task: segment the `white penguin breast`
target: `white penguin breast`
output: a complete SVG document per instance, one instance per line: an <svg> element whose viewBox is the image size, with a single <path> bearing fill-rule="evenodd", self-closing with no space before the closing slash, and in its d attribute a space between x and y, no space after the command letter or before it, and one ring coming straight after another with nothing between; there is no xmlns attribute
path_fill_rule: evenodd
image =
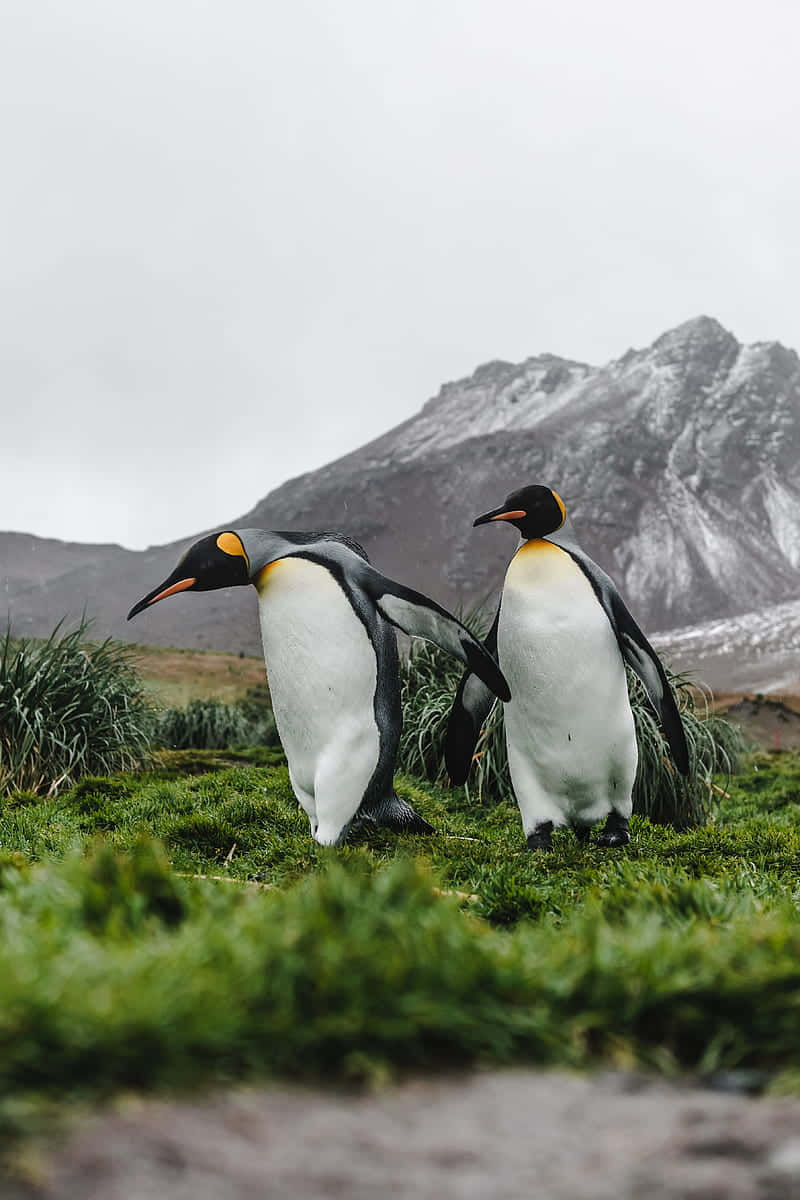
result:
<svg viewBox="0 0 800 1200"><path fill-rule="evenodd" d="M530 666L533 658L537 664L537 672L553 672L565 652L570 660L579 663L582 648L589 646L596 650L599 644L614 648L616 658L620 658L610 623L586 576L570 555L550 542L540 539L524 543L509 565L504 586L498 638L513 645L514 657L522 656L521 667ZM530 635L541 635L541 644L531 644Z"/></svg>
<svg viewBox="0 0 800 1200"><path fill-rule="evenodd" d="M605 774L610 753L631 752L633 724L623 663L612 627L584 572L566 552L543 539L524 543L509 566L504 587L498 631L498 656L513 696L504 711L509 745L537 765L542 783L563 779L565 769L579 777Z"/></svg>
<svg viewBox="0 0 800 1200"><path fill-rule="evenodd" d="M373 712L377 675L376 655L366 629L339 584L325 567L305 559L289 557L268 565L260 574L258 582L260 619L266 668L277 726L296 784L313 794L318 765L324 755L346 756L355 745L363 756L366 740L374 744L374 762L378 759L379 737Z"/></svg>

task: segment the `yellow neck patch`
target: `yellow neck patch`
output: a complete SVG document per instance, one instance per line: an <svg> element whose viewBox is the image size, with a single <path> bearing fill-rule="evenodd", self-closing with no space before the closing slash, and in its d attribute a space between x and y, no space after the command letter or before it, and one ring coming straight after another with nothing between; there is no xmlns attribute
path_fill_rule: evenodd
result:
<svg viewBox="0 0 800 1200"><path fill-rule="evenodd" d="M566 508L560 496L553 490L552 494L560 510L562 518L561 523L558 528L561 527L566 519Z"/></svg>
<svg viewBox="0 0 800 1200"><path fill-rule="evenodd" d="M522 542L515 554L514 557L536 553L549 553L559 555L564 555L565 553L560 547L549 541L545 538L534 538Z"/></svg>
<svg viewBox="0 0 800 1200"><path fill-rule="evenodd" d="M231 556L242 556L247 564L248 572L250 568L250 564L248 556L238 535L229 531L221 533L217 538L216 543L217 547L225 553Z"/></svg>
<svg viewBox="0 0 800 1200"><path fill-rule="evenodd" d="M266 587L271 573L275 567L285 560L276 560L266 564L266 565L260 569L254 580L255 586L259 593Z"/></svg>
<svg viewBox="0 0 800 1200"><path fill-rule="evenodd" d="M506 574L506 584L523 588L554 585L562 586L566 580L573 577L575 570L579 570L570 556L558 546L544 538L538 538L524 541L511 560Z"/></svg>

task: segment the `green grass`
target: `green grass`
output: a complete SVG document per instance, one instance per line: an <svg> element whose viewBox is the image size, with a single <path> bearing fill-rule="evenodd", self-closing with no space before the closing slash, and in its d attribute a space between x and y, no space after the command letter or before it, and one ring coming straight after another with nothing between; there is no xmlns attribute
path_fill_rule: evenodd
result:
<svg viewBox="0 0 800 1200"><path fill-rule="evenodd" d="M494 1063L638 1064L668 1072L747 1066L778 1072L800 1054L800 756L761 756L729 788L709 826L681 832L634 817L632 845L620 853L580 845L565 832L548 854L527 853L516 807L505 801L483 809L459 793L400 778L398 790L438 827L430 839L362 829L339 851L316 847L293 797L280 750L166 753L150 773L88 778L56 798L17 793L2 807L0 826L0 1133L26 1128L41 1107L129 1088L182 1087L273 1075L347 1081L376 1080L402 1071ZM433 887L477 899L438 895Z"/></svg>

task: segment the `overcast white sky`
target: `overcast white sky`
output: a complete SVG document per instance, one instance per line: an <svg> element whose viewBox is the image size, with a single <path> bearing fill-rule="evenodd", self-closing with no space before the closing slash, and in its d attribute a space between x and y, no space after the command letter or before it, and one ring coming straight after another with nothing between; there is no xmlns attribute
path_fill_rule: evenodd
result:
<svg viewBox="0 0 800 1200"><path fill-rule="evenodd" d="M601 363L701 312L716 316L743 341L776 338L800 348L800 72L800 5L793 1L485 0L4 0L0 20L0 528L136 547L162 542L232 519L285 479L348 451L413 413L441 385L491 358L519 359L544 351Z"/></svg>

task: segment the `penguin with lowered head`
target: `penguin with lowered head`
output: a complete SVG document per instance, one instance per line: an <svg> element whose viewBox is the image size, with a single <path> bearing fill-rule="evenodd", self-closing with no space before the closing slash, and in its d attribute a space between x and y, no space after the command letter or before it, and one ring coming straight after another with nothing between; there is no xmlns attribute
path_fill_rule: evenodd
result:
<svg viewBox="0 0 800 1200"><path fill-rule="evenodd" d="M687 744L679 712L661 662L630 613L611 578L579 547L559 494L544 485L531 485L511 493L501 506L475 519L475 526L502 520L518 528L522 540L508 567L498 610L485 644L496 657L513 693L503 712L509 767L528 845L532 850L550 848L553 828L571 824L578 836L586 839L591 825L606 818L597 844L617 847L631 840L628 827L637 762L637 745L624 664L636 673L657 716L677 768L686 775L689 764ZM495 699L469 668L461 682L449 720L445 756L452 783L465 783L478 737Z"/></svg>
<svg viewBox="0 0 800 1200"><path fill-rule="evenodd" d="M209 534L190 547L169 577L130 609L128 619L173 594L251 584L257 588L264 654L277 729L287 757L292 788L309 819L313 836L319 844L341 844L355 816L399 831L432 833L432 827L393 791L393 776L402 722L395 628L432 641L463 662L492 696L509 699L509 688L494 659L460 622L431 599L384 576L369 563L365 551L353 540L335 533L302 533L241 529Z"/></svg>

